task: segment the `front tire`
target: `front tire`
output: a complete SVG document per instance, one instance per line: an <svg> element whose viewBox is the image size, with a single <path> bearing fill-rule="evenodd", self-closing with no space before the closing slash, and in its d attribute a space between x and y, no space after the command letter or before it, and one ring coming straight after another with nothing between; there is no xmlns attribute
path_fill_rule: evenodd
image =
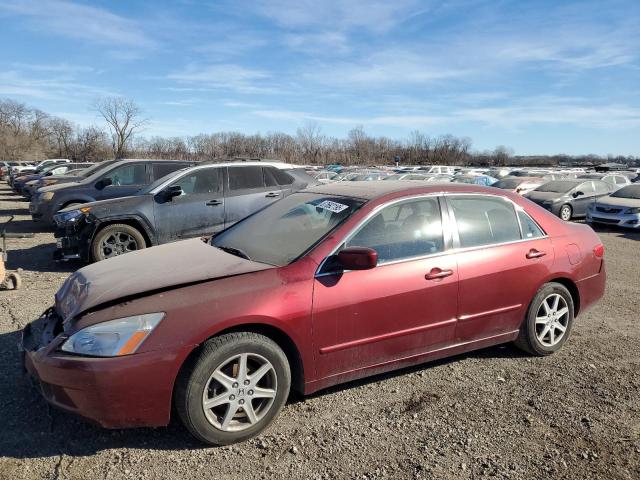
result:
<svg viewBox="0 0 640 480"><path fill-rule="evenodd" d="M570 221L572 217L572 208L570 205L566 204L561 207L561 208L559 212L559 216L562 220L566 221Z"/></svg>
<svg viewBox="0 0 640 480"><path fill-rule="evenodd" d="M146 242L141 232L135 228L127 224L113 224L106 227L98 232L94 238L91 245L91 257L93 261L99 261L116 256L146 248Z"/></svg>
<svg viewBox="0 0 640 480"><path fill-rule="evenodd" d="M515 342L517 347L533 355L540 356L549 355L559 350L568 338L574 321L574 303L570 292L561 284L551 281L540 288L530 304L526 317L521 327L519 335Z"/></svg>
<svg viewBox="0 0 640 480"><path fill-rule="evenodd" d="M185 427L202 442L213 445L225 445L243 441L260 434L271 424L283 407L288 397L291 383L290 367L286 355L276 343L267 337L251 332L236 332L215 337L206 342L199 351L185 366L178 379L174 397L176 409Z"/></svg>

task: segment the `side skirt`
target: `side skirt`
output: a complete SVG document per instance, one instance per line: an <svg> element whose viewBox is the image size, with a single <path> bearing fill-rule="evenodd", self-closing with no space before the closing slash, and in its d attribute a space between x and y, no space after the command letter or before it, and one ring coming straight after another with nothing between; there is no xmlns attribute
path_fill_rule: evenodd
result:
<svg viewBox="0 0 640 480"><path fill-rule="evenodd" d="M471 351L514 341L518 337L519 330L513 331L477 340L462 342L435 350L389 361L380 363L357 369L344 372L320 379L305 383L304 394L310 394L337 384L343 383L399 369L464 353Z"/></svg>

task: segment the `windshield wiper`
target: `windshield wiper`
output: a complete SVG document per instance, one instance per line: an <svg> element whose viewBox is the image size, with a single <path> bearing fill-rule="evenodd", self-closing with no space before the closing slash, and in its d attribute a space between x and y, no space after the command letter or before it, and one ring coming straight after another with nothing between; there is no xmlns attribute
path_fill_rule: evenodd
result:
<svg viewBox="0 0 640 480"><path fill-rule="evenodd" d="M216 245L216 248L218 248L226 252L244 259L251 260L251 259L246 253L241 250L237 248L226 246L220 246Z"/></svg>

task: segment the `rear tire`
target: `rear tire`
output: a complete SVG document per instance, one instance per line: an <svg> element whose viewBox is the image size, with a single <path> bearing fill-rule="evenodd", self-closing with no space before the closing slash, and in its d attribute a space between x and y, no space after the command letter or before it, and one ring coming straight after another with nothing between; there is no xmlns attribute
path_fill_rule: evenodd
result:
<svg viewBox="0 0 640 480"><path fill-rule="evenodd" d="M566 221L570 221L572 217L572 208L570 205L566 204L561 207L561 208L558 215L562 220Z"/></svg>
<svg viewBox="0 0 640 480"><path fill-rule="evenodd" d="M146 248L146 243L144 237L141 232L134 227L127 224L113 224L105 227L96 234L93 240L90 248L91 254L91 258L94 262L99 261Z"/></svg>
<svg viewBox="0 0 640 480"><path fill-rule="evenodd" d="M262 433L274 420L283 407L288 397L291 383L290 367L286 355L276 343L267 337L251 332L237 332L223 335L208 340L183 368L177 381L174 396L175 407L185 427L200 441L213 445L225 445L243 441Z"/></svg>
<svg viewBox="0 0 640 480"><path fill-rule="evenodd" d="M517 347L535 356L546 356L558 351L566 341L570 334L574 319L574 304L572 296L565 286L553 281L542 286L535 295L529 307L526 317L521 326L518 338L514 341Z"/></svg>

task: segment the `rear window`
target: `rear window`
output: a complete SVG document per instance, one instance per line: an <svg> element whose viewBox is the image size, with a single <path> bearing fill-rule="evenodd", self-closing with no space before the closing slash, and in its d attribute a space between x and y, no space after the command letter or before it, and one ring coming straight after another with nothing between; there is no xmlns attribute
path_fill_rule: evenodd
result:
<svg viewBox="0 0 640 480"><path fill-rule="evenodd" d="M519 179L504 179L499 181L492 185L494 187L502 189L514 189L523 182Z"/></svg>
<svg viewBox="0 0 640 480"><path fill-rule="evenodd" d="M229 185L229 190L239 190L261 188L265 186L263 176L262 167L258 166L247 166L243 167L228 167Z"/></svg>

